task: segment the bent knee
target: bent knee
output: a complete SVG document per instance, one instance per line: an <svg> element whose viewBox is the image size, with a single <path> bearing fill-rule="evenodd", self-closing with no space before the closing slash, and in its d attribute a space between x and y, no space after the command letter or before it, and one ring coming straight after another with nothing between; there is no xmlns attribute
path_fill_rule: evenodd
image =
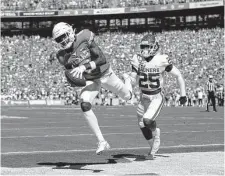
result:
<svg viewBox="0 0 225 176"><path fill-rule="evenodd" d="M145 126L146 127L152 129L154 131L156 128L156 122L157 121L153 120L147 118L143 118L143 122Z"/></svg>
<svg viewBox="0 0 225 176"><path fill-rule="evenodd" d="M92 106L90 102L81 102L81 108L83 112L87 112L87 111L91 110Z"/></svg>

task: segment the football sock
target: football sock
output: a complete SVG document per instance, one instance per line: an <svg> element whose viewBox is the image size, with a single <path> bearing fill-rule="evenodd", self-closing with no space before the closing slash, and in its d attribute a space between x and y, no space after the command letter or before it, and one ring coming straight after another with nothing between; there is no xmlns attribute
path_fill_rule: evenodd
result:
<svg viewBox="0 0 225 176"><path fill-rule="evenodd" d="M97 118L92 110L90 110L82 113L84 113L84 116L88 123L91 129L96 136L99 142L101 141L105 141L105 140L100 129Z"/></svg>

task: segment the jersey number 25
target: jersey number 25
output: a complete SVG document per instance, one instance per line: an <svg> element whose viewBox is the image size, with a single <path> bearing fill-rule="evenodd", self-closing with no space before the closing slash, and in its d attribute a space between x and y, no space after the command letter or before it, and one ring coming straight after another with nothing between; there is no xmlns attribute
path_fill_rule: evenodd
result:
<svg viewBox="0 0 225 176"><path fill-rule="evenodd" d="M144 73L140 73L139 78L139 87L146 88L153 88L151 89L159 88L160 86L160 82L159 78L160 74L158 73L147 73L149 74Z"/></svg>

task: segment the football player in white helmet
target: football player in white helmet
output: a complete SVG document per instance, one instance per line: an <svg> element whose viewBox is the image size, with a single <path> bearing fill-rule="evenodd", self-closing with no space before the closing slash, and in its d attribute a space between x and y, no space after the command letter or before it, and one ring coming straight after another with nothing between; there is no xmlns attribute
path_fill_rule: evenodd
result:
<svg viewBox="0 0 225 176"><path fill-rule="evenodd" d="M70 48L75 40L75 32L72 27L72 26L69 25L69 24L62 22L58 23L54 26L52 33L53 39L59 44L62 49L66 49Z"/></svg>
<svg viewBox="0 0 225 176"><path fill-rule="evenodd" d="M76 34L73 29L68 23L60 22L54 26L52 33L54 40L58 43L61 48L55 55L58 60L67 70L71 70L70 72L72 76L77 78L84 77L86 82L86 86L82 88L80 95L80 104L83 114L89 125L89 126L97 138L98 142L98 147L96 151L97 154L101 154L105 150L110 148L109 144L104 138L99 126L97 117L95 115L92 109L92 105L96 96L97 96L101 87L105 89L109 90L118 95L125 100L129 100L132 96L131 92L120 79L119 79L111 68L110 63L108 59L103 53L99 46L95 43L95 37L94 33L87 29L85 29Z"/></svg>
<svg viewBox="0 0 225 176"><path fill-rule="evenodd" d="M127 74L123 75L125 80L125 84L129 87L138 84L140 91L140 100L137 109L137 113L138 123L143 135L148 142L150 146L149 156L153 159L155 154L159 149L160 143L160 130L156 124L156 119L160 112L164 102L164 96L162 91L163 87L163 81L165 72L169 72L177 78L180 88L181 95L180 102L183 105L186 101L186 97L185 82L180 72L172 63L168 55L160 54L158 41L157 43L155 36L151 34L146 34L142 39L140 45L140 53L134 55L132 59L131 58L132 71L130 75Z"/></svg>

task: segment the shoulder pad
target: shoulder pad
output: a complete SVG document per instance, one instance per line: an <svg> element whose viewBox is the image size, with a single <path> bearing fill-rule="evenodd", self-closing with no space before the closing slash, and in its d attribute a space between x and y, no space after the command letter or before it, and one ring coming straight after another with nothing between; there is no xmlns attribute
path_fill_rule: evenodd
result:
<svg viewBox="0 0 225 176"><path fill-rule="evenodd" d="M76 35L78 39L80 39L82 41L87 41L89 45L91 44L94 39L94 33L87 29L85 29L81 31Z"/></svg>
<svg viewBox="0 0 225 176"><path fill-rule="evenodd" d="M158 54L154 57L156 57L161 60L166 60L168 57L168 55L164 54Z"/></svg>
<svg viewBox="0 0 225 176"><path fill-rule="evenodd" d="M163 64L168 65L172 64L172 62L169 56L165 54L161 54L163 55L158 55L158 59L160 59Z"/></svg>

